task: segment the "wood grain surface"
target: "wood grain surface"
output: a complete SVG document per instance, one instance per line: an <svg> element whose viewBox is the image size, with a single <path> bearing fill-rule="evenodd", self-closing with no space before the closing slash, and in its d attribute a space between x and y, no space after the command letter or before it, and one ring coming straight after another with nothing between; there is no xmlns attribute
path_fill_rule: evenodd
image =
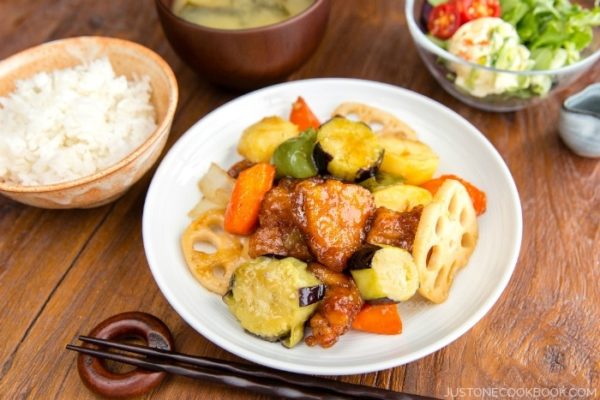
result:
<svg viewBox="0 0 600 400"><path fill-rule="evenodd" d="M331 19L325 39L311 59L288 79L319 77L352 77L376 80L417 91L452 108L479 128L500 152L514 176L523 206L524 232L521 254L511 282L491 311L467 333L440 351L407 365L375 373L333 378L441 398L500 398L468 388L549 388L561 398L571 398L569 388L590 389L577 392L583 398L600 398L600 162L573 155L559 139L557 130L559 106L566 96L600 79L600 62L573 85L535 107L515 113L493 114L472 109L446 94L425 69L408 34L401 0L333 0ZM217 347L192 330L170 307L154 282L145 259L141 235L142 207L152 171L117 202L91 210L50 211L25 206L0 196L0 399L31 398L97 399L78 379L75 356L63 347L107 317L123 311L140 310L159 316L173 330L179 351L231 360L238 358ZM0 59L37 44L56 39L82 35L102 35L131 39L157 51L172 67L179 82L180 100L168 146L172 145L198 118L239 95L207 84L179 60L164 37L152 1L146 0L1 0L0 5ZM171 376L146 398L209 399L255 399L266 398L227 387ZM530 397L532 390L517 398Z"/></svg>

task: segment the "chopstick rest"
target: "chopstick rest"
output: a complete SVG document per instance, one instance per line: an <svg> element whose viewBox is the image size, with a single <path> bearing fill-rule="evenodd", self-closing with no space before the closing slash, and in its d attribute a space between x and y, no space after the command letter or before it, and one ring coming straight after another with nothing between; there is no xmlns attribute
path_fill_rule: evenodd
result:
<svg viewBox="0 0 600 400"><path fill-rule="evenodd" d="M84 383L90 390L107 397L129 397L138 396L148 392L158 385L166 376L167 372L154 372L138 368L126 373L119 374L109 371L100 359L89 355L80 353L77 362L77 366L80 377ZM168 327L160 320L152 315L141 312L126 312L111 317L101 322L88 335L100 339L113 340L133 337L143 339L147 346L164 350L174 350L174 341ZM93 345L86 342L83 346L92 349L97 348Z"/></svg>

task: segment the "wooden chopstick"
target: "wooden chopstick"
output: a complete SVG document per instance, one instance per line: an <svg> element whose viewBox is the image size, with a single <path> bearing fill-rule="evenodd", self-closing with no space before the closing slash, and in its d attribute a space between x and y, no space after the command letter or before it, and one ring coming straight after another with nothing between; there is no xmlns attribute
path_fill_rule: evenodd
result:
<svg viewBox="0 0 600 400"><path fill-rule="evenodd" d="M322 396L301 387L295 387L291 385L278 385L271 382L237 376L221 372L216 373L213 371L170 364L158 361L149 361L135 357L115 353L106 351L71 345L67 345L67 349L90 355L96 357L120 362L153 371L162 371L187 377L209 381L237 387L262 394L283 397L302 398L310 400L318 400L322 399L335 400L347 400L351 398L347 396Z"/></svg>
<svg viewBox="0 0 600 400"><path fill-rule="evenodd" d="M284 397L297 397L300 393L302 398L329 399L338 398L342 399L353 398L376 399L418 400L430 398L416 395L395 392L383 389L347 383L311 376L304 376L271 369L255 365L252 366L234 362L226 362L210 358L192 356L160 349L123 343L84 336L78 338L85 342L151 357L151 359L144 359L117 353L69 345L68 349L137 366L146 369L164 371L194 378L205 379L210 381L228 384L265 394L269 394ZM194 368L173 364L173 362L190 365ZM158 359L168 360L171 362L162 362Z"/></svg>
<svg viewBox="0 0 600 400"><path fill-rule="evenodd" d="M79 336L80 340L98 345L107 346L148 356L167 359L196 366L207 368L214 368L245 376L258 377L268 379L272 379L296 385L312 388L318 388L343 394L347 394L350 389L353 396L377 399L390 399L392 395L398 395L398 392L392 392L388 390L341 382L312 376L305 376L293 374L266 368L256 365L249 365L233 362L224 362L220 360L203 357L197 357L183 354L144 346L132 345L84 336Z"/></svg>

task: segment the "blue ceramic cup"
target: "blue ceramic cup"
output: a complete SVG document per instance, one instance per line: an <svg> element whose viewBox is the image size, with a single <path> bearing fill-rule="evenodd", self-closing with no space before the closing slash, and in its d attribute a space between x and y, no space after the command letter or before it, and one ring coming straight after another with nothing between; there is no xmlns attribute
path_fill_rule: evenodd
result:
<svg viewBox="0 0 600 400"><path fill-rule="evenodd" d="M587 87L582 91L571 96L565 100L561 109L559 131L561 138L570 149L577 154L584 157L600 157L600 83L596 83Z"/></svg>

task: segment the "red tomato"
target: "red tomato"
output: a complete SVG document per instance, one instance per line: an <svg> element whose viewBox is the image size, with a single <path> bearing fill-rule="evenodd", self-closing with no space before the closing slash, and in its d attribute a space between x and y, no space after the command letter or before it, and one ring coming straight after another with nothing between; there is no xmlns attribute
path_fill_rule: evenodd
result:
<svg viewBox="0 0 600 400"><path fill-rule="evenodd" d="M500 4L498 0L455 0L462 24L472 20L484 17L499 17L501 12Z"/></svg>
<svg viewBox="0 0 600 400"><path fill-rule="evenodd" d="M440 39L448 39L454 34L461 24L460 15L458 10L454 2L447 2L449 3L440 4L434 7L429 15L428 24L428 30L431 34Z"/></svg>

